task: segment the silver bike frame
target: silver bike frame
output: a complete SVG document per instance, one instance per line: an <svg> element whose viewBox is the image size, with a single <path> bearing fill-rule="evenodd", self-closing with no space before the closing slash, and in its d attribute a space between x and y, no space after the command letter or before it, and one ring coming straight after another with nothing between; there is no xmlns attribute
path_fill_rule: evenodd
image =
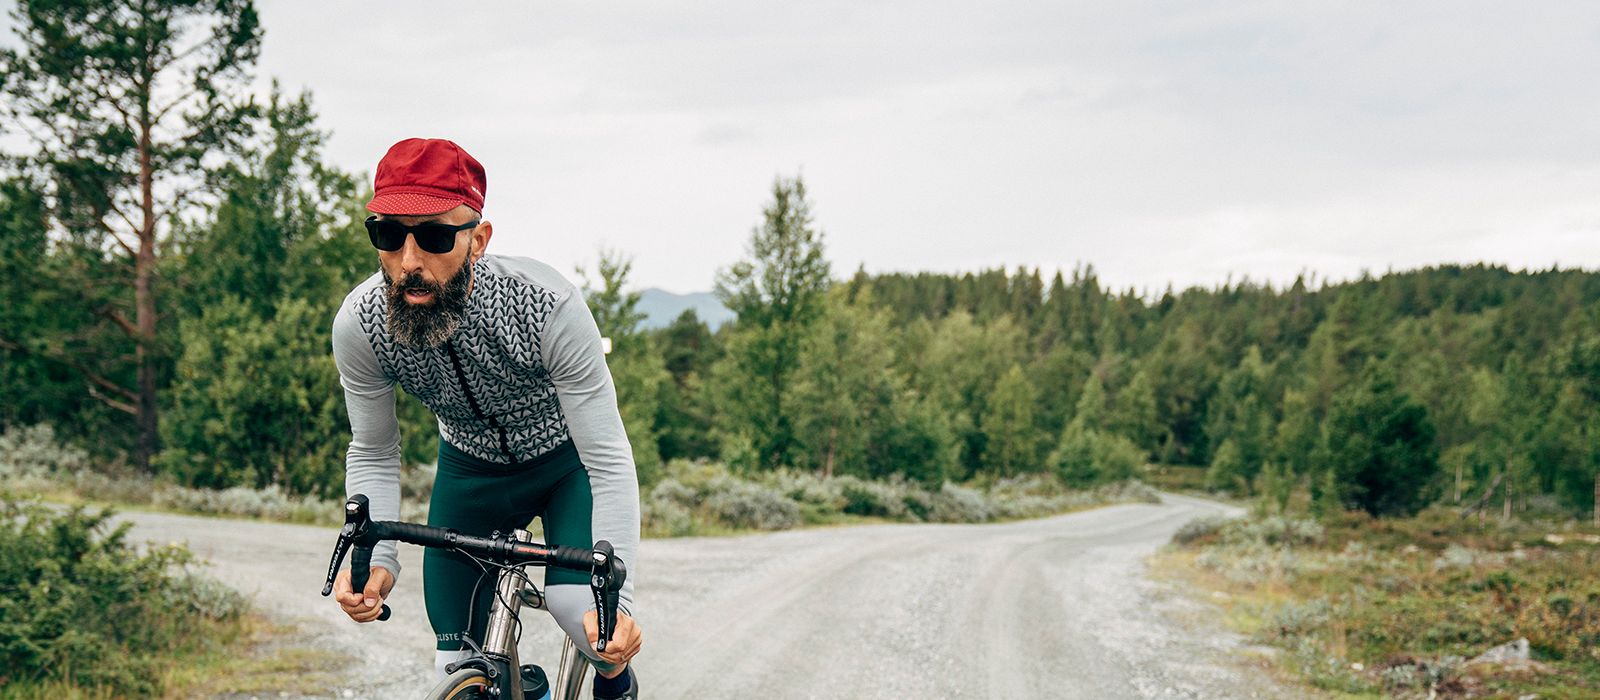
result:
<svg viewBox="0 0 1600 700"><path fill-rule="evenodd" d="M519 665L513 631L517 628L522 601L523 578L510 571L502 571L498 577L482 648L486 657L505 662L509 673L519 674ZM589 660L579 651L570 636L563 634L563 643L559 666L551 683L552 697L556 700L578 700L590 665ZM532 542L532 533L520 528L512 532L518 542ZM544 609L542 593L530 583L526 585L539 594L534 598L541 604L528 606L537 609Z"/></svg>

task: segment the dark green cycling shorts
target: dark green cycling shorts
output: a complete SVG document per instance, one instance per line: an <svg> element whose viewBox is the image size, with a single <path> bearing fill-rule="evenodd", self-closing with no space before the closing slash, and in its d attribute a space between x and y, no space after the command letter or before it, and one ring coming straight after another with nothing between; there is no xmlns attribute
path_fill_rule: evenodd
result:
<svg viewBox="0 0 1600 700"><path fill-rule="evenodd" d="M427 524L481 536L528 526L535 517L541 519L544 543L589 549L594 544L591 532L593 503L586 469L571 441L533 460L510 465L488 462L461 452L441 439L437 470ZM458 552L429 548L424 553L423 579L427 612L440 650L464 649L461 639L467 625L470 605L472 638L481 642L497 577L495 569L485 574L478 564ZM590 580L585 572L546 568L544 585L575 584L587 586ZM471 592L477 587L476 603Z"/></svg>

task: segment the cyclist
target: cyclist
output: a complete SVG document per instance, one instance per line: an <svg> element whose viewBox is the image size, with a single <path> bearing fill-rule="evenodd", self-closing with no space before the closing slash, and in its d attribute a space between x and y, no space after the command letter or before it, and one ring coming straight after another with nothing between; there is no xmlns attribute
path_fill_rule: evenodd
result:
<svg viewBox="0 0 1600 700"><path fill-rule="evenodd" d="M596 325L578 289L550 266L529 258L484 255L494 227L481 219L486 187L484 167L457 144L441 139L406 139L392 146L377 166L367 227L382 268L347 295L333 323L333 348L353 432L347 458L346 491L369 495L373 519L399 520L401 455L394 399L396 383L423 402L438 418L439 455L427 523L479 536L524 526L539 516L547 543L590 548L597 539L608 539L631 571L621 592L614 640L603 654L595 651L596 615L584 573L546 569L546 608L596 666L595 698L637 698L637 681L628 663L640 648L640 630L632 617L640 518L637 477ZM466 630L481 640L494 580L463 554L430 548L424 553L423 576L427 614L437 637L436 671L471 655L461 637ZM400 573L395 544L387 541L374 549L370 580L361 592L351 592L348 569L335 582L336 600L354 621L373 621Z"/></svg>

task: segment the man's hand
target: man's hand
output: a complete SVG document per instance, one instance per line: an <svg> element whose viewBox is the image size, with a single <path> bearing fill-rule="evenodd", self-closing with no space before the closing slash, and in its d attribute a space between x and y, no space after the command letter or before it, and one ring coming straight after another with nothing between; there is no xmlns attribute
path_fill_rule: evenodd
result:
<svg viewBox="0 0 1600 700"><path fill-rule="evenodd" d="M335 580L333 592L335 598L343 610L352 620L363 623L375 620L381 612L382 603L393 587L395 579L388 569L380 567L371 567L369 579L363 592L358 593L351 591L351 571L347 569L340 571Z"/></svg>
<svg viewBox="0 0 1600 700"><path fill-rule="evenodd" d="M619 610L612 640L608 642L606 652L596 652L601 659L615 666L616 671L606 677L613 677L620 673L633 656L639 652L642 642L642 636L639 628L631 617ZM584 628L592 650L599 640L597 614L593 609L584 615Z"/></svg>

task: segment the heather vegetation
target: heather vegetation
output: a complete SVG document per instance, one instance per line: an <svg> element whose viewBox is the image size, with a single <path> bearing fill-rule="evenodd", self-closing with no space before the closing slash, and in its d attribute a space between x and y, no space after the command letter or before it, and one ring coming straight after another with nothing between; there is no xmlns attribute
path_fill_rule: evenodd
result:
<svg viewBox="0 0 1600 700"><path fill-rule="evenodd" d="M1600 692L1600 577L1600 530L1563 518L1481 519L1434 507L1414 517L1375 519L1361 511L1331 513L1320 518L1262 514L1239 520L1204 520L1190 523L1173 538L1177 546L1158 557L1158 567L1215 592L1234 624L1259 642L1277 648L1280 664L1321 689L1364 697L1593 697ZM1485 654L1506 644L1517 652Z"/></svg>

